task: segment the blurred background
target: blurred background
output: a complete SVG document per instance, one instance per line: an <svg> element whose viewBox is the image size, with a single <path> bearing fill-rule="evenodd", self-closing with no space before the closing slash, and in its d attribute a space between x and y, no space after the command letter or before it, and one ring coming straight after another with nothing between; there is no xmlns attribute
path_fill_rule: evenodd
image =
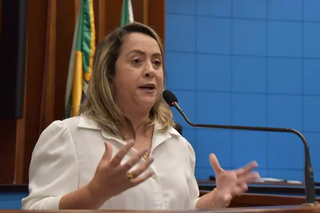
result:
<svg viewBox="0 0 320 213"><path fill-rule="evenodd" d="M320 1L316 0L180 0L166 0L166 23L165 27L166 65L168 73L168 88L178 96L179 102L192 121L199 123L206 123L293 128L303 133L309 143L314 174L316 181L320 182L320 158L318 154L320 147L320 62ZM296 136L291 134L221 130L207 130L190 128L180 115L174 110L176 120L182 124L185 137L193 144L197 154L196 176L200 179L207 179L212 170L207 157L211 151L216 153L223 167L230 169L240 167L252 160L258 160L260 176L292 180L303 180L304 153L302 141Z"/></svg>

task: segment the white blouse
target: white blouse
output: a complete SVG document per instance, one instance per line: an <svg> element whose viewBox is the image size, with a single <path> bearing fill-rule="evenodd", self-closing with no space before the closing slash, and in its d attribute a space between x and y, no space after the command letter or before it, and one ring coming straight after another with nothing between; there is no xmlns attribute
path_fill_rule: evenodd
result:
<svg viewBox="0 0 320 213"><path fill-rule="evenodd" d="M113 156L125 145L124 141L111 135L100 129L96 122L83 116L77 116L61 121L55 121L43 131L33 151L29 172L29 196L22 200L22 209L59 209L59 203L62 196L76 190L90 182L94 175L96 168L104 154L105 148L104 142L106 141L112 145L113 149ZM154 170L154 175L142 183L108 200L102 205L100 209L138 209L142 210L151 209L160 209L179 210L194 209L199 196L199 189L194 175L195 163L195 154L193 149L187 140L183 137L172 127L165 132L157 132L158 125L155 125L155 129L152 141L151 154L154 160L149 169ZM124 157L125 162L137 152L133 149ZM138 163L141 164L143 160Z"/></svg>

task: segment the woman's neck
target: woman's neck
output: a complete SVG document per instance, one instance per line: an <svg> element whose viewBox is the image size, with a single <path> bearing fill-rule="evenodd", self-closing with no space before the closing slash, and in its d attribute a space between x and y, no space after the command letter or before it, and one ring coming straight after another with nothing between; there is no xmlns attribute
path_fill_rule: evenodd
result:
<svg viewBox="0 0 320 213"><path fill-rule="evenodd" d="M133 126L133 127L135 130L140 129L140 127L144 122L148 120L149 116L149 112L148 114L144 113L146 114L137 114L139 113L133 114L129 114L125 113L127 117L130 121Z"/></svg>
<svg viewBox="0 0 320 213"><path fill-rule="evenodd" d="M135 129L136 129L149 118L150 112L151 109L143 108L137 106L133 104L131 105L126 104L119 102L121 103L117 103L117 104L119 108L125 115L130 121L134 128Z"/></svg>
<svg viewBox="0 0 320 213"><path fill-rule="evenodd" d="M149 113L125 113L124 111L124 113L131 123L134 131L133 133L131 127L127 126L128 127L122 127L124 128L125 136L127 139L135 137L135 136L145 134L146 132L145 126L143 125L149 118ZM147 131L148 132L150 128L148 128Z"/></svg>

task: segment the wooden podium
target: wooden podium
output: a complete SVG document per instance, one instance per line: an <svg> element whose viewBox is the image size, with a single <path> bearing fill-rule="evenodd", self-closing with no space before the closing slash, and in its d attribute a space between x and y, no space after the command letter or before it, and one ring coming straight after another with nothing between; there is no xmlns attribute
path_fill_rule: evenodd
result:
<svg viewBox="0 0 320 213"><path fill-rule="evenodd" d="M224 209L214 209L190 211L162 211L165 212L189 212L189 213L202 211L211 212L228 212L232 213L261 212L287 212L285 213L294 212L316 212L320 213L320 205L313 206L305 205L306 200L304 194L304 189L303 185L282 183L274 184L265 183L265 184L258 183L256 184L249 185L248 193L243 194L242 196L236 197L232 200L229 207ZM13 185L1 186L0 184L0 193L13 196L13 195L22 193L26 195L28 190L26 185ZM114 211L110 210L62 210L58 211L43 211L43 213L51 213L58 212L62 213L89 212L91 213L96 212L115 212L119 213L124 212L158 212L161 210L150 210L142 211L130 210L132 211L124 210L118 210ZM198 181L201 196L212 190L215 186L214 181ZM0 210L0 213L6 213L4 212L15 213L33 212L42 213L42 211L26 211L18 210L20 207L14 210ZM320 187L316 186L317 201L320 203Z"/></svg>
<svg viewBox="0 0 320 213"><path fill-rule="evenodd" d="M21 210L0 210L0 213L78 213L76 212L83 213L104 213L102 212L111 213L128 213L126 212L134 213L132 212L141 213L146 213L144 212L153 213L158 213L162 212L169 213L181 213L185 212L192 213L200 212L225 213L263 213L316 213L320 213L320 206L307 206L300 205L296 206L277 206L265 207L233 208L215 209L193 210L186 211L180 210L173 211L167 210L169 211L163 210L141 210L143 211L135 210L64 210L52 211L48 210L44 211L37 211L27 210L29 211Z"/></svg>
<svg viewBox="0 0 320 213"><path fill-rule="evenodd" d="M249 185L248 192L239 197L235 197L230 203L230 207L247 207L286 206L299 206L303 205L306 201L304 193L304 186L301 184L292 184L284 182L280 182L274 183L267 182L263 183L254 183ZM199 180L198 183L200 191L201 196L209 192L215 187L215 181ZM320 204L320 187L315 187L317 196L316 199Z"/></svg>

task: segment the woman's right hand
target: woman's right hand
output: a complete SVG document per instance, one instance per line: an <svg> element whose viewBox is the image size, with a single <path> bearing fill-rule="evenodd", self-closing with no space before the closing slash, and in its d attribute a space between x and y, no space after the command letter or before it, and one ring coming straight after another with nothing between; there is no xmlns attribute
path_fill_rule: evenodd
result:
<svg viewBox="0 0 320 213"><path fill-rule="evenodd" d="M114 157L111 161L113 151L111 144L105 143L106 150L97 168L94 176L92 180L88 185L88 188L91 194L101 199L106 200L112 197L121 193L126 190L139 184L147 179L153 175L153 171L149 171L145 172L153 161L152 157L147 160L141 165L131 172L134 178L130 180L127 176L127 174L131 168L139 162L142 157L146 152L146 150L139 152L125 163L121 165L121 162L125 156L133 146L133 142L128 142ZM146 172L143 174L141 173Z"/></svg>

